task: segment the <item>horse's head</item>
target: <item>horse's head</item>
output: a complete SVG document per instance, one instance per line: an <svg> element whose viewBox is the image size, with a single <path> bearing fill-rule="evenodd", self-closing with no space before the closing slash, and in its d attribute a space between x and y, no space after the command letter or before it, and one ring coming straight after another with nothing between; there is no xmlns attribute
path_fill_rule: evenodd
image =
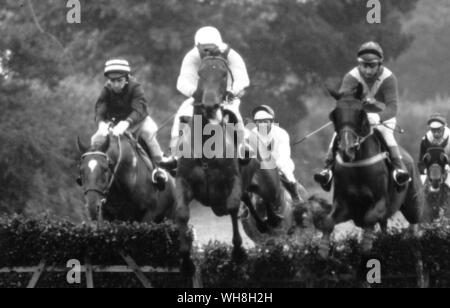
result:
<svg viewBox="0 0 450 308"><path fill-rule="evenodd" d="M355 90L349 93L331 93L337 100L336 108L330 113L330 119L333 123L337 134L337 140L338 150L345 162L351 162L355 159L357 151L359 151L361 145L371 133L371 127L366 113L373 112L378 112L382 110L382 107L377 105L366 105L362 103L363 89L361 83Z"/></svg>
<svg viewBox="0 0 450 308"><path fill-rule="evenodd" d="M445 152L445 150L441 147L433 147L428 149L427 153L424 156L423 161L427 169L428 179L430 184L430 188L431 192L439 192L441 185L445 182L447 175L446 169L446 165L449 163L449 159Z"/></svg>
<svg viewBox="0 0 450 308"><path fill-rule="evenodd" d="M78 138L78 148L82 155L79 165L80 176L77 180L78 184L83 188L85 197L86 207L88 208L91 219L96 219L99 213L98 209L102 206L106 199L113 171L113 164L110 158L106 153L110 144L110 138L109 135L101 145L89 147L84 146Z"/></svg>
<svg viewBox="0 0 450 308"><path fill-rule="evenodd" d="M210 121L218 122L222 121L221 107L227 87L227 80L229 68L225 58L218 56L209 56L204 58L203 57L199 70L199 89L201 89L201 102L196 102L195 109L195 114L200 114Z"/></svg>

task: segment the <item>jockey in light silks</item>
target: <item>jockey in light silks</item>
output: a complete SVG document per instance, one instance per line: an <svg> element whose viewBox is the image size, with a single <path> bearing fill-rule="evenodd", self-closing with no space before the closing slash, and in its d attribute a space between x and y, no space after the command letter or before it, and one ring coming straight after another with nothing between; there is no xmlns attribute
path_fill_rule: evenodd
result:
<svg viewBox="0 0 450 308"><path fill-rule="evenodd" d="M193 116L194 110L193 103L196 101L201 102L201 92L198 88L199 77L198 72L202 59L207 56L223 56L227 61L229 69L227 90L226 97L228 102L223 108L231 111L238 119L237 128L245 132L243 120L239 110L240 102L239 98L244 94L244 90L248 87L250 83L245 63L241 56L233 49L223 42L220 32L216 28L207 26L199 29L195 35L195 47L186 54L183 60L177 83L177 89L188 98L181 105L175 117L172 129L170 148L175 149L179 142L180 122L180 118L189 118Z"/></svg>
<svg viewBox="0 0 450 308"><path fill-rule="evenodd" d="M373 128L377 129L381 134L385 140L390 152L390 158L394 169L393 174L394 181L400 186L406 185L411 179L407 169L403 161L399 147L395 139L394 132L396 128L396 118L398 106L398 89L396 76L387 68L383 65L384 55L382 48L378 43L372 42L367 42L362 45L359 50L357 56L358 66L351 70L344 78L340 93L347 93L352 91L359 83L363 84L365 96L363 103L373 104L374 103L383 103L386 107L384 111L377 113L368 113L368 119ZM332 169L334 165L335 154L334 147L336 137L336 133L329 148L327 156L325 169L319 173L315 174L314 178L322 187L325 191L330 191L333 176Z"/></svg>
<svg viewBox="0 0 450 308"><path fill-rule="evenodd" d="M424 184L427 176L426 173L427 168L424 163L423 159L429 148L434 147L440 147L444 149L446 155L450 157L450 130L447 125L447 120L441 114L436 114L431 116L427 123L429 130L423 138L421 142L418 167L421 175L421 179ZM447 176L446 184L450 189L450 176ZM447 163L446 169L449 171L450 167Z"/></svg>
<svg viewBox="0 0 450 308"><path fill-rule="evenodd" d="M137 138L141 138L147 146L150 152L151 158L156 165L170 163L170 159L164 157L160 146L156 138L157 128L156 124L149 115L147 109L146 100L142 86L134 80L131 75L131 70L128 61L121 59L113 59L106 62L104 72L107 81L96 103L95 110L95 118L98 125L98 129L91 139L91 145L102 143L109 132L110 125L114 125L112 132L114 136L121 136L127 131L133 133ZM156 168L153 173L152 178L154 183L162 186L167 182L168 178L166 172L161 169Z"/></svg>
<svg viewBox="0 0 450 308"><path fill-rule="evenodd" d="M299 188L299 184L294 175L295 166L291 156L290 138L288 133L282 128L274 124L275 114L272 108L266 105L261 105L253 110L253 119L256 125L253 131L258 134L260 143L261 141L266 148L268 148L271 155L275 162L275 165L287 180L286 187L290 194L295 205L301 205L304 201L300 195Z"/></svg>

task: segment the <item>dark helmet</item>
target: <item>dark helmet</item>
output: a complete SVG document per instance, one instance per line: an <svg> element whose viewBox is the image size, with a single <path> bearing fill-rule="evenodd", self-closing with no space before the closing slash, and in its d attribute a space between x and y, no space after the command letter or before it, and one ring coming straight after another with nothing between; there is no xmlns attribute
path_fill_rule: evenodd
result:
<svg viewBox="0 0 450 308"><path fill-rule="evenodd" d="M372 41L362 44L358 51L357 55L358 59L359 62L370 63L379 62L383 62L384 58L384 54L383 50L379 44L375 42Z"/></svg>

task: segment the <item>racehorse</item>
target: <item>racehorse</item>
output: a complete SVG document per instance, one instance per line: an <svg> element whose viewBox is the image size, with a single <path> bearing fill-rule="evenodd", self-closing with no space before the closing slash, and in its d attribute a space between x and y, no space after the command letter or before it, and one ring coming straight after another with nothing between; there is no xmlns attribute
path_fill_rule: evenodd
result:
<svg viewBox="0 0 450 308"><path fill-rule="evenodd" d="M294 208L291 196L284 186L282 179L277 168L266 169L261 167L261 163L258 159L252 158L248 164L242 166L241 171L243 186L243 195L242 200L245 206L242 207L240 217L244 230L249 238L254 242L258 244L263 243L269 239L279 237L289 237L295 235L303 227L303 215L305 211L304 205ZM280 225L275 228L268 223L269 217L272 212L267 211L268 206L274 209L276 215L282 219ZM300 187L301 194L305 200L307 193L303 187Z"/></svg>
<svg viewBox="0 0 450 308"><path fill-rule="evenodd" d="M104 219L108 221L113 220L147 222L162 222L165 218L173 220L175 209L175 182L171 175L163 190L159 191L152 182L153 167L150 161L145 162L146 156L142 155L142 150L132 136L127 134L123 136L115 137L109 134L101 144L88 147L83 145L78 138L78 148L82 154L79 166L80 176L77 183L83 187L86 205L91 220L96 220L101 223Z"/></svg>
<svg viewBox="0 0 450 308"><path fill-rule="evenodd" d="M226 118L234 118L232 113L225 117L223 106L224 98L226 91L229 68L226 59L220 56L208 56L203 58L199 70L199 78L198 87L202 92L199 99L194 102L194 116L189 122L188 127L191 134L183 135L183 150L185 145L190 150L190 157L184 154L179 159L176 178L176 220L179 230L181 269L184 274L191 275L195 272L195 266L191 258L191 242L189 238L188 222L190 214L190 204L195 200L204 205L211 208L217 216L231 215L233 235L233 259L238 262L244 260L246 253L242 246L242 240L238 225L238 213L242 195L242 184L239 167L238 155L231 156L226 153L231 150L236 154L238 145L235 139L236 131L227 129ZM204 150L210 140L210 136L205 133L209 129L210 135L213 130L215 139L223 142L222 146L211 144L209 150ZM201 127L201 133L195 132L195 127Z"/></svg>
<svg viewBox="0 0 450 308"><path fill-rule="evenodd" d="M425 183L425 190L427 205L426 209L425 220L428 222L441 218L450 214L448 210L450 198L450 189L445 183L448 176L448 172L446 168L449 162L449 159L445 152L444 148L440 147L432 147L427 150L427 152L422 159L427 171L427 175Z"/></svg>
<svg viewBox="0 0 450 308"><path fill-rule="evenodd" d="M323 234L319 251L322 257L328 256L329 251L330 237L335 225L350 220L363 229L363 239L361 247L363 254L370 253L374 238L374 228L378 222L382 229L386 231L388 218L400 210L411 226L412 230L416 236L418 232L418 224L422 218L424 203L422 186L417 168L409 154L402 150L403 159L413 180L404 187L399 187L395 184L391 175L392 168L388 162L388 152L384 140L377 131L372 129L368 119L367 112L379 112L383 110L384 104L362 104L363 88L361 84L351 93L336 94L330 91L331 95L337 100L336 108L330 113L330 119L333 123L337 134L335 143L336 149L336 163L334 167L334 193L332 210L321 223Z"/></svg>

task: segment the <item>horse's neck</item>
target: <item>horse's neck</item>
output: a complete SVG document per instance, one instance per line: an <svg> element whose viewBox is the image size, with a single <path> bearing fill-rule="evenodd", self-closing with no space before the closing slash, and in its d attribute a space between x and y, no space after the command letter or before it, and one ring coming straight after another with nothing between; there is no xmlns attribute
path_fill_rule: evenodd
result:
<svg viewBox="0 0 450 308"><path fill-rule="evenodd" d="M114 163L114 171L116 171L115 177L115 183L120 182L124 178L131 172L136 172L137 168L132 167L138 163L138 158L131 144L122 137L119 145L119 140L112 142L107 152L107 154ZM122 184L127 184L126 182Z"/></svg>
<svg viewBox="0 0 450 308"><path fill-rule="evenodd" d="M382 145L381 141L378 136L374 133L368 137L367 138L361 145L361 147L359 151L357 151L356 158L358 160L362 160L370 158L375 156L381 153L382 151Z"/></svg>

